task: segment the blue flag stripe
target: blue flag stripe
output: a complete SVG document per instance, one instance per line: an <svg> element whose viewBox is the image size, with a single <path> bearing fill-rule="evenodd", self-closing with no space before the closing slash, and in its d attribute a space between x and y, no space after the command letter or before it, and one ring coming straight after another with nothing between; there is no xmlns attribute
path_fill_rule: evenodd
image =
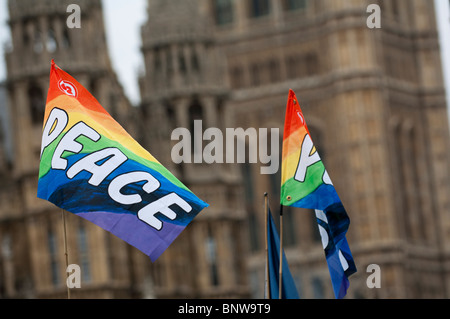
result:
<svg viewBox="0 0 450 319"><path fill-rule="evenodd" d="M341 299L345 297L349 284L348 277L357 271L345 234L349 224L349 219L342 205L342 204L329 207L328 209L324 211L316 210L316 218L322 239L322 242L329 270L335 296L337 299Z"/></svg>
<svg viewBox="0 0 450 319"><path fill-rule="evenodd" d="M269 278L270 295L271 299L279 299L279 279L280 257L280 239L271 213L269 208L267 228L268 234L268 252L269 274ZM285 254L283 249L283 260L282 289L282 299L299 299L299 297L295 283L290 271Z"/></svg>

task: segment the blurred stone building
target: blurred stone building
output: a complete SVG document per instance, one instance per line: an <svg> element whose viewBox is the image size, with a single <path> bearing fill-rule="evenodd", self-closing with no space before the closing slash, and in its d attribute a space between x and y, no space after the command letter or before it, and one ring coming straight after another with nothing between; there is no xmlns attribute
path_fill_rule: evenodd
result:
<svg viewBox="0 0 450 319"><path fill-rule="evenodd" d="M142 27L142 51L145 67L140 78L141 104L133 108L127 101L110 65L106 45L100 1L78 1L82 14L82 28L69 30L65 25L67 1L9 1L12 47L6 56L8 75L6 86L14 144L13 163L2 160L0 195L0 297L64 297L66 289L64 256L60 210L36 198L37 177L43 112L51 58L85 85L126 129L195 193L210 204L153 265L139 252L99 228L68 214L70 263L80 264L83 273L82 289L72 290L75 297L116 298L120 297L199 298L264 297L264 234L263 193L269 192L272 212L278 211L280 174L261 175L259 163L173 163L171 133L176 127L186 127L193 133L195 120L202 120L203 128L278 128L282 133L287 95L290 88L296 92L315 143L351 219L348 240L359 272L350 278L349 298L425 298L448 297L450 285L450 141L437 30L433 2L425 0L344 1L324 0L148 0L148 21ZM333 298L328 270L313 214L305 209L285 209L284 240L289 265L302 298ZM367 6L375 2L381 7L381 29L367 28ZM369 264L380 265L382 280L380 289L369 289L366 284Z"/></svg>
<svg viewBox="0 0 450 319"><path fill-rule="evenodd" d="M2 160L2 179L0 195L0 296L4 298L54 298L66 296L66 268L61 209L36 197L39 166L40 148L45 104L49 81L50 63L52 58L65 70L70 73L94 94L115 118L133 133L133 127L124 124L134 124L132 109L111 67L107 50L101 1L80 1L82 29L71 29L66 26L67 6L74 1L21 1L8 1L9 15L12 42L9 50L6 54L7 78L5 86L9 111L9 127L13 140L13 159L9 166ZM78 264L81 268L82 290L72 289L72 297L95 298L121 298L142 296L137 280L142 262L136 263L134 259L146 260L142 254L120 240L95 226L69 213L65 213L67 218L67 238L70 264Z"/></svg>

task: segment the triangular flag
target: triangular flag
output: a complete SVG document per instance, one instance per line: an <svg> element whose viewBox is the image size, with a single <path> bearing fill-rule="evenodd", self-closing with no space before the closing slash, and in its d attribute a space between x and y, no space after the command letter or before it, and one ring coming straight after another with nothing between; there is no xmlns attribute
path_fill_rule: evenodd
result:
<svg viewBox="0 0 450 319"><path fill-rule="evenodd" d="M287 104L283 142L281 191L280 200L282 205L311 209L315 209L318 224L336 298L343 298L346 294L349 284L348 277L357 270L345 236L349 226L350 220L335 189L320 157L313 143L297 98L294 92L290 90Z"/></svg>

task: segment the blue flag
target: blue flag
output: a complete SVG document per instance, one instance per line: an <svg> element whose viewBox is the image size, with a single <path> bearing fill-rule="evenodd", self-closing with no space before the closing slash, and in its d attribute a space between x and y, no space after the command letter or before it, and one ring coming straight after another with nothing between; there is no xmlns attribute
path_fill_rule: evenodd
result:
<svg viewBox="0 0 450 319"><path fill-rule="evenodd" d="M329 270L335 297L338 299L345 297L349 284L348 277L357 271L345 234L349 224L349 219L342 204L338 203L329 207L325 211L316 210L316 217Z"/></svg>
<svg viewBox="0 0 450 319"><path fill-rule="evenodd" d="M269 281L270 299L279 299L279 279L280 257L280 239L271 213L269 208L267 225L268 241L268 255ZM299 297L293 278L290 272L284 251L283 250L282 287L282 299L299 299Z"/></svg>

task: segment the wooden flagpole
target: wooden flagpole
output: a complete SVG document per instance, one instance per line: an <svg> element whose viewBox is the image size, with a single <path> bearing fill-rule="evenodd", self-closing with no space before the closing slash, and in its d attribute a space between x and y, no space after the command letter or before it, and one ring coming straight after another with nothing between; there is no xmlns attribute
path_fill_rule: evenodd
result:
<svg viewBox="0 0 450 319"><path fill-rule="evenodd" d="M280 254L279 273L279 299L282 299L282 282L283 262L283 205L280 205Z"/></svg>
<svg viewBox="0 0 450 319"><path fill-rule="evenodd" d="M270 290L269 266L268 245L268 194L266 191L264 194L264 206L265 226L265 243L266 263L266 275L265 273L266 279L266 283L264 288L267 289L266 298L267 299L271 299Z"/></svg>
<svg viewBox="0 0 450 319"><path fill-rule="evenodd" d="M63 229L64 245L64 249L66 265L66 275L67 273L67 269L69 265L68 260L67 238L66 226L65 213L63 209L61 209L61 212L63 224ZM70 299L70 289L68 284L67 283L67 279L66 277L67 294L67 298Z"/></svg>

